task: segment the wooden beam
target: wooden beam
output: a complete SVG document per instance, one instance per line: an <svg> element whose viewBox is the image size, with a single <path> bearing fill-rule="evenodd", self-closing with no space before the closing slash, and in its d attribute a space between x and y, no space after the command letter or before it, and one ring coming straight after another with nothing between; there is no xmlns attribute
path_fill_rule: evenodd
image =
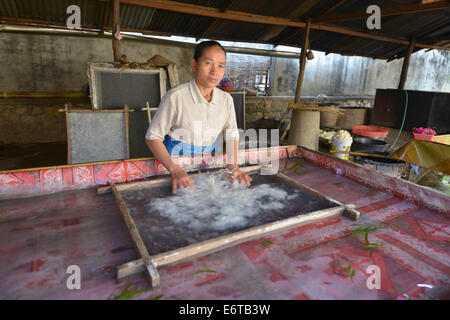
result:
<svg viewBox="0 0 450 320"><path fill-rule="evenodd" d="M303 28L307 25L305 22L298 21L291 19L274 17L229 10L221 13L221 9L195 5L168 0L121 0L122 3L159 9L169 11L204 16L213 17L223 19L253 23L267 24L287 26ZM311 29L326 31L349 35L357 37L365 38L382 41L409 45L408 39L404 37L394 37L373 32L361 31L349 28L337 26L311 23ZM435 46L416 44L416 47L433 48L435 49L450 50L450 48L444 48Z"/></svg>
<svg viewBox="0 0 450 320"><path fill-rule="evenodd" d="M159 9L161 6L162 10L166 10L204 16L217 17L224 19L264 24L283 25L301 28L305 27L306 23L289 19L250 14L241 12L229 11L223 13L217 12L221 9L209 8L172 1L152 0L121 0L122 3L132 4ZM409 45L408 39L404 37L394 37L381 34L377 32L366 32L344 27L329 25L311 23L311 29L319 30L354 36L357 37L394 43L405 45ZM58 22L53 23L48 21L10 18L0 17L0 24L53 28L58 29L68 29L64 23ZM429 48L450 51L449 47L427 44L416 43L415 47L424 48ZM141 32L145 34L157 34L157 31L143 30L135 30L132 32ZM97 26L83 26L81 28L90 29L89 31L100 31ZM184 6L188 6L191 12L183 12ZM230 41L239 41L239 39L230 39ZM176 6L180 5L181 9ZM166 6L169 2L170 6ZM264 42L272 44L271 42Z"/></svg>
<svg viewBox="0 0 450 320"><path fill-rule="evenodd" d="M113 17L112 44L114 56L114 62L118 64L121 57L121 53L120 42L115 36L116 32L120 30L120 0L113 0Z"/></svg>
<svg viewBox="0 0 450 320"><path fill-rule="evenodd" d="M432 3L420 4L410 4L398 6L390 8L381 8L381 16L399 15L410 14L428 11L448 8L450 5L450 0L445 0L443 1L437 1ZM346 14L334 15L323 17L324 16L318 17L313 19L313 22L331 22L351 20L360 19L366 19L370 15L365 12L367 11L359 11L355 12Z"/></svg>
<svg viewBox="0 0 450 320"><path fill-rule="evenodd" d="M121 3L139 6L149 7L162 10L187 14L197 15L244 22L255 23L278 25L300 27L304 27L305 23L285 18L281 18L243 12L227 10L226 12L222 12L223 9L189 4L176 1L166 0L121 0Z"/></svg>
<svg viewBox="0 0 450 320"><path fill-rule="evenodd" d="M407 74L409 66L410 57L412 52L413 52L415 45L415 40L413 39L410 43L407 53L405 56L402 67L400 80L399 82L398 89L404 89L405 81L406 83Z"/></svg>
<svg viewBox="0 0 450 320"><path fill-rule="evenodd" d="M312 20L308 19L307 23L303 37L301 53L300 60L300 67L297 85L295 96L295 103L298 103L300 99L301 92L303 81L306 62L306 54L309 47L309 35L310 31L311 21Z"/></svg>

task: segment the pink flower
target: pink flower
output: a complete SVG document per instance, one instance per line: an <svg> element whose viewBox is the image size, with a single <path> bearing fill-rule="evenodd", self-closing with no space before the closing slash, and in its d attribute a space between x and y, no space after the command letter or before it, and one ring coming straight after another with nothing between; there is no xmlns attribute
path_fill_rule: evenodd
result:
<svg viewBox="0 0 450 320"><path fill-rule="evenodd" d="M436 135L436 131L431 128L427 128L419 127L421 128L416 128L414 131L414 133L421 134L432 135L432 136Z"/></svg>

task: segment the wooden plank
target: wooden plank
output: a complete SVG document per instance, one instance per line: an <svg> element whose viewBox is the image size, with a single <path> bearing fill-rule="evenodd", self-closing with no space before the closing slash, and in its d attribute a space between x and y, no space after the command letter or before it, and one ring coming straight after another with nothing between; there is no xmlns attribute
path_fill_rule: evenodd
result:
<svg viewBox="0 0 450 320"><path fill-rule="evenodd" d="M347 151L343 151L331 150L330 153L347 154L352 155L363 156L367 156L379 158L385 158L388 156L377 154L373 154L358 152Z"/></svg>
<svg viewBox="0 0 450 320"><path fill-rule="evenodd" d="M409 4L397 6L389 8L380 8L382 17L394 15L402 15L423 12L448 8L450 5L450 1L445 0L443 1L438 1L430 3L422 4L423 3L415 4ZM365 11L360 11L356 12L336 15L322 16L313 19L313 22L331 22L352 20L359 19L367 19L370 15Z"/></svg>
<svg viewBox="0 0 450 320"><path fill-rule="evenodd" d="M238 232L190 245L183 248L173 250L152 256L151 262L156 266L160 267L176 263L222 250L226 248L234 246L238 244L266 236L285 230L324 219L340 215L344 212L344 207L339 206L296 216L286 219L263 225L254 227ZM131 275L142 272L145 264L143 259L138 259L119 266L117 269L117 280L121 280Z"/></svg>
<svg viewBox="0 0 450 320"><path fill-rule="evenodd" d="M127 103L125 106L125 111L124 109L125 115L125 126L126 140L127 158L130 158L130 150L129 133L129 107Z"/></svg>
<svg viewBox="0 0 450 320"><path fill-rule="evenodd" d="M165 72L164 68L160 68L159 75L160 73L160 94L161 100L164 95L165 95L166 91L166 80L167 80L166 76L166 72Z"/></svg>
<svg viewBox="0 0 450 320"><path fill-rule="evenodd" d="M402 66L401 74L399 82L398 89L404 89L404 86L406 81L409 65L410 57L414 49L415 45L415 40L413 39L410 43L408 49L408 50L404 58Z"/></svg>
<svg viewBox="0 0 450 320"><path fill-rule="evenodd" d="M141 111L147 111L148 122L150 126L151 123L151 111L156 111L159 109L157 108L151 108L148 101L146 103L146 108L142 108Z"/></svg>
<svg viewBox="0 0 450 320"><path fill-rule="evenodd" d="M173 65L172 71L173 73L173 75L175 86L179 84L180 83L178 74L176 65Z"/></svg>
<svg viewBox="0 0 450 320"><path fill-rule="evenodd" d="M151 283L152 287L156 287L160 285L160 280L159 275L156 269L156 266L152 263L152 259L148 252L146 247L140 235L132 217L127 207L125 202L118 191L114 182L108 181L111 187L117 203L122 214L123 218L132 238L134 244L136 248L140 255L147 272L146 272L149 279Z"/></svg>
<svg viewBox="0 0 450 320"><path fill-rule="evenodd" d="M71 148L70 139L69 120L68 113L70 108L70 104L65 104L65 110L64 108L65 114L66 128L67 146L67 163L70 163L71 161L71 151L70 153Z"/></svg>
<svg viewBox="0 0 450 320"><path fill-rule="evenodd" d="M173 70L173 65L171 64L167 66L167 71L169 79L169 81L171 88L175 87L176 83L175 85Z"/></svg>
<svg viewBox="0 0 450 320"><path fill-rule="evenodd" d="M114 110L104 110L106 109L101 110L83 109L71 109L67 112L74 113L122 113L126 111L124 110L118 110L120 109ZM57 111L61 112L65 112L65 109L60 109ZM126 112L133 112L135 111L131 109Z"/></svg>

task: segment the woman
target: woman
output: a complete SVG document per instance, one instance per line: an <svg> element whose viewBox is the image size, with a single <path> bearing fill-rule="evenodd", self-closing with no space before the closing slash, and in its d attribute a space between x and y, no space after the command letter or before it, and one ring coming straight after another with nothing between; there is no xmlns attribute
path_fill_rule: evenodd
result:
<svg viewBox="0 0 450 320"><path fill-rule="evenodd" d="M228 162L227 169L231 170L231 184L237 179L240 183L250 185L252 179L240 170L237 163L237 158L239 134L237 128L234 105L231 95L222 91L216 87L224 76L226 57L226 53L223 47L216 41L206 41L200 43L196 46L194 56L191 60L191 66L195 75L193 80L179 85L166 93L162 99L156 114L150 125L146 135L146 142L153 154L170 173L172 180L172 190L174 194L178 188L193 188L194 184L187 173L179 166L172 161L170 155L194 155L215 152L217 145L217 137L221 134L225 135L227 144L231 143L231 155L227 153Z"/></svg>

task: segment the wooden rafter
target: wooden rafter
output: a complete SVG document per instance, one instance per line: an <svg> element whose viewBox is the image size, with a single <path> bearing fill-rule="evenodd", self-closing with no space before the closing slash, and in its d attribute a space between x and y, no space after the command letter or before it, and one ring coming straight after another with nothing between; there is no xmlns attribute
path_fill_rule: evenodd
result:
<svg viewBox="0 0 450 320"><path fill-rule="evenodd" d="M304 29L299 29L301 28L297 29L293 31L278 41L277 45L279 45L292 38L299 34Z"/></svg>
<svg viewBox="0 0 450 320"><path fill-rule="evenodd" d="M305 22L296 20L252 14L244 12L231 11L221 12L221 9L204 7L173 1L151 0L121 0L122 3L137 5L158 9L223 19L246 22L275 25L289 26L297 28L304 29ZM384 35L378 32L366 32L350 28L337 26L311 23L311 29L326 31L341 34L357 37L388 42L406 46L409 46L409 39L404 37ZM63 29L67 29L65 22L56 22L37 20L21 19L0 17L0 24L40 27ZM420 48L427 48L445 50L450 50L450 48L442 45L425 44L417 42L415 47ZM124 31L141 32L145 34L152 34L167 35L165 33L149 30L139 30L121 29ZM82 25L82 30L96 31L100 31L98 26L92 26ZM242 39L228 39L232 41L242 41ZM263 41L257 41L260 42L273 44L273 42ZM104 30L111 30L107 26Z"/></svg>
<svg viewBox="0 0 450 320"><path fill-rule="evenodd" d="M307 0L303 1L292 10L288 13L287 17L293 19L298 19L302 17L312 8L318 4L321 0ZM267 28L264 28L261 34L263 35L258 37L259 39L267 41L271 41L275 37L279 35L287 27L283 26L271 26Z"/></svg>
<svg viewBox="0 0 450 320"><path fill-rule="evenodd" d="M104 33L107 22L108 17L110 13L110 2L106 2L104 8L102 19L102 23L100 27L101 31L101 33Z"/></svg>
<svg viewBox="0 0 450 320"><path fill-rule="evenodd" d="M268 24L304 28L306 23L301 21L297 21L293 19L274 17L229 10L221 13L221 9L195 5L168 0L121 0L122 3L140 6L150 7L156 9L189 14L212 17L229 20L239 21L253 23ZM311 23L311 29L319 30L343 34L364 38L401 44L405 45L409 45L409 40L404 37L394 37L373 32L366 32L350 28L331 25L317 24ZM440 49L445 50L450 50L450 48L416 43L416 47Z"/></svg>
<svg viewBox="0 0 450 320"><path fill-rule="evenodd" d="M211 23L205 29L197 39L204 38L216 25L220 20L219 18L216 18L211 21ZM227 4L222 8L222 12L225 13L233 4L236 0L229 0Z"/></svg>
<svg viewBox="0 0 450 320"><path fill-rule="evenodd" d="M381 16L399 15L410 14L427 11L434 10L449 8L450 6L450 0L446 0L444 1L438 1L430 3L422 4L412 4L402 5L390 8L381 8ZM325 16L318 17L313 19L313 22L331 22L351 20L360 19L365 19L370 15L363 11L353 12L353 13L334 15Z"/></svg>
<svg viewBox="0 0 450 320"><path fill-rule="evenodd" d="M347 0L339 0L321 12L316 16L316 18L321 17L327 14L345 2Z"/></svg>

